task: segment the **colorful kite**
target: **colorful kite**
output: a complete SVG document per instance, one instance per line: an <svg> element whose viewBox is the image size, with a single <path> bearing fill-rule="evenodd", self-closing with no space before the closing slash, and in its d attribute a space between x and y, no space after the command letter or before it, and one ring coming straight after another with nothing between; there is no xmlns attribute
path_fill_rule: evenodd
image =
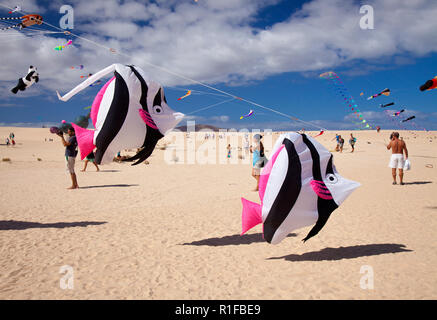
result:
<svg viewBox="0 0 437 320"><path fill-rule="evenodd" d="M90 73L87 75L81 75L80 78L88 78L92 76L94 74Z"/></svg>
<svg viewBox="0 0 437 320"><path fill-rule="evenodd" d="M84 67L84 65L81 65L77 66L72 66L69 68L74 69L78 69L82 70Z"/></svg>
<svg viewBox="0 0 437 320"><path fill-rule="evenodd" d="M28 70L28 72L26 76L18 80L18 84L10 91L16 94L19 90L22 91L26 90L28 88L39 81L39 76L37 72L37 68L32 66L30 66Z"/></svg>
<svg viewBox="0 0 437 320"><path fill-rule="evenodd" d="M349 93L347 89L344 85L342 81L339 77L335 72L330 71L320 74L319 78L330 80L333 84L336 91L342 97L343 101L352 111L356 117L359 122L352 120L356 125L362 127L359 129L367 129L371 127L363 117L358 107L353 98Z"/></svg>
<svg viewBox="0 0 437 320"><path fill-rule="evenodd" d="M387 88L385 89L384 90L377 94L375 94L367 98L367 100L370 100L382 95L389 96L390 94L390 89Z"/></svg>
<svg viewBox="0 0 437 320"><path fill-rule="evenodd" d="M324 132L324 130L322 130L319 132L320 133L312 137L314 138L319 136L323 134Z"/></svg>
<svg viewBox="0 0 437 320"><path fill-rule="evenodd" d="M43 20L42 16L35 14L28 14L30 15L25 15L21 17L12 17L0 18L0 20L21 20L21 22L11 26L9 26L5 28L0 29L1 30L7 30L13 28L19 28L19 30L21 30L27 27L35 25L35 24L40 25L42 24Z"/></svg>
<svg viewBox="0 0 437 320"><path fill-rule="evenodd" d="M100 90L95 98L91 108L90 117L96 130L87 130L73 124L81 153L81 159L83 159L96 148L95 160L98 165L111 162L115 154L121 150L142 148L137 154L125 161L138 160L135 165L147 159L153 151L158 141L181 121L184 115L173 111L167 104L162 86L148 78L143 70L137 67L118 64L113 64L91 76L62 97L57 93L59 100L67 101L76 94L106 75L114 72L114 77L109 80Z"/></svg>
<svg viewBox="0 0 437 320"><path fill-rule="evenodd" d="M381 104L380 107L383 108L394 105L396 103L392 102L391 103L385 104Z"/></svg>
<svg viewBox="0 0 437 320"><path fill-rule="evenodd" d="M192 92L190 91L192 90L188 90L186 94L183 96L177 99L178 100L184 99L186 97L190 96Z"/></svg>
<svg viewBox="0 0 437 320"><path fill-rule="evenodd" d="M437 88L437 75L436 77L430 80L429 80L424 84L420 87L420 91L426 91L430 90L435 89Z"/></svg>
<svg viewBox="0 0 437 320"><path fill-rule="evenodd" d="M15 12L20 12L21 11L21 7L19 6L15 6L13 10L9 11L9 14L11 14Z"/></svg>
<svg viewBox="0 0 437 320"><path fill-rule="evenodd" d="M392 116L398 116L406 110L404 109L401 110L394 113L393 114Z"/></svg>
<svg viewBox="0 0 437 320"><path fill-rule="evenodd" d="M72 40L70 40L66 43L68 44L58 46L54 48L55 50L60 51L61 51L66 47L72 44Z"/></svg>
<svg viewBox="0 0 437 320"><path fill-rule="evenodd" d="M346 179L339 175L333 163L333 155L316 140L303 134L293 133L285 133L278 138L272 151L272 157L262 170L259 183L259 193L261 205L242 198L243 209L242 214L242 235L257 224L263 224L263 236L266 241L272 244L277 244L285 238L291 231L307 226L314 225L309 233L303 240L304 242L314 236L323 228L333 211L339 207L343 202L360 184Z"/></svg>
<svg viewBox="0 0 437 320"><path fill-rule="evenodd" d="M249 117L253 114L253 110L250 110L248 114L241 116L240 115L240 120L244 118Z"/></svg>

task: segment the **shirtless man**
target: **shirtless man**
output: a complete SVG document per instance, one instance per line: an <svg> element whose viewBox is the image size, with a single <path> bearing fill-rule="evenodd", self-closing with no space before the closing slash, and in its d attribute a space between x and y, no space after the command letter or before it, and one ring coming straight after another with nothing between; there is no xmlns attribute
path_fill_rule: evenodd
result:
<svg viewBox="0 0 437 320"><path fill-rule="evenodd" d="M392 149L392 153L389 165L390 168L392 168L393 185L397 185L396 178L396 168L400 169L399 170L400 184L404 186L403 179L403 171L405 160L408 159L408 151L406 145L404 141L399 139L399 132L393 132L390 137L391 140L387 147L388 150ZM403 152L405 152L405 158L404 160Z"/></svg>

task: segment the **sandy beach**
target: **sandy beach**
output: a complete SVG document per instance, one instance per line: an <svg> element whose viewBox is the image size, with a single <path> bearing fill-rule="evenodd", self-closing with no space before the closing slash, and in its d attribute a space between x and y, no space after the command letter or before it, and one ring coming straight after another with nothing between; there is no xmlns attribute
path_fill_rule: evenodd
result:
<svg viewBox="0 0 437 320"><path fill-rule="evenodd" d="M262 240L262 227L258 226L241 237L241 196L259 203L250 163L224 164L204 164L167 161L171 147L169 137L160 142L147 164L113 163L101 166L99 173L91 163L85 172L80 172L84 163L77 158L75 166L80 190L66 190L71 182L65 167L64 149L58 137L49 133L48 129L0 127L0 170L2 181L0 188L0 299L419 299L437 299L437 252L436 241L437 219L437 131L400 131L409 151L412 169L405 173L405 185L392 185L391 170L388 166L390 155L384 144L388 142L389 131L329 131L316 138L334 154L334 163L342 176L361 183L360 187L336 210L320 233L305 243L301 242L311 227L298 230L276 246ZM334 152L336 132L346 139L344 153ZM71 271L74 287L62 288L65 267ZM362 277L373 271L373 288L362 288ZM351 132L357 137L356 151L351 153L347 141ZM15 133L16 145L7 147L3 141L11 131ZM240 160L241 151L233 143L232 158ZM278 136L275 132L272 136L273 143ZM199 138L196 148L204 141Z"/></svg>

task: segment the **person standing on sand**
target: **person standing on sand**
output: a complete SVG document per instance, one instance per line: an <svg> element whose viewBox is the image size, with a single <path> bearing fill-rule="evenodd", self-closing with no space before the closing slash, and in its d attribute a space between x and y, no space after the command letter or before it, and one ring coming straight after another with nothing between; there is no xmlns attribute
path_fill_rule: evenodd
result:
<svg viewBox="0 0 437 320"><path fill-rule="evenodd" d="M76 157L78 152L77 151L77 142L75 134L74 128L70 127L67 132L68 136L69 136L68 141L66 141L61 130L59 134L57 134L61 137L63 145L66 147L65 151L65 155L67 163L67 170L70 174L72 182L72 186L67 189L75 189L79 188L77 181L76 175L74 170L75 160Z"/></svg>
<svg viewBox="0 0 437 320"><path fill-rule="evenodd" d="M403 177L403 170L406 158L408 160L408 152L405 141L399 139L399 132L393 132L390 136L390 142L387 146L387 150L392 150L392 153L389 165L390 168L392 168L393 185L397 185L396 178L396 167L399 171L400 184L404 186ZM405 160L403 155L405 151Z"/></svg>
<svg viewBox="0 0 437 320"><path fill-rule="evenodd" d="M337 143L335 150L336 151L338 152L339 151L339 147L340 141L339 143L340 135L337 134L336 133L335 138L331 139L333 140L335 139Z"/></svg>
<svg viewBox="0 0 437 320"><path fill-rule="evenodd" d="M341 136L340 134L339 139L339 141L338 139L340 153L342 153L344 144L344 140Z"/></svg>
<svg viewBox="0 0 437 320"><path fill-rule="evenodd" d="M81 171L81 172L85 172L87 167L88 162L90 162L94 164L97 170L95 171L99 171L99 167L98 166L95 162L95 156L93 151L88 155L86 156L85 161L84 167Z"/></svg>
<svg viewBox="0 0 437 320"><path fill-rule="evenodd" d="M349 144L351 145L352 149L351 153L352 152L354 152L354 147L356 140L355 136L354 138L352 132L350 135Z"/></svg>
<svg viewBox="0 0 437 320"><path fill-rule="evenodd" d="M260 134L256 134L254 137L255 144L254 147L250 146L250 152L253 153L253 158L252 175L257 181L257 183L256 188L252 191L258 191L259 189L259 184L260 172L261 170L267 162L267 160L264 153L264 147L261 141L262 137Z"/></svg>

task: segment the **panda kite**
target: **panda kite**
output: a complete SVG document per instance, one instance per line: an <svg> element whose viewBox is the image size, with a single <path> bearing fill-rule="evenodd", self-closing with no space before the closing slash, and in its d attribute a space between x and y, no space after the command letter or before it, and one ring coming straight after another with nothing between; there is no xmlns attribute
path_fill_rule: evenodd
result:
<svg viewBox="0 0 437 320"><path fill-rule="evenodd" d="M23 91L27 88L31 86L35 83L39 81L39 76L37 72L37 68L32 66L30 66L27 75L24 77L19 79L18 82L17 86L10 90L15 94L20 90Z"/></svg>

